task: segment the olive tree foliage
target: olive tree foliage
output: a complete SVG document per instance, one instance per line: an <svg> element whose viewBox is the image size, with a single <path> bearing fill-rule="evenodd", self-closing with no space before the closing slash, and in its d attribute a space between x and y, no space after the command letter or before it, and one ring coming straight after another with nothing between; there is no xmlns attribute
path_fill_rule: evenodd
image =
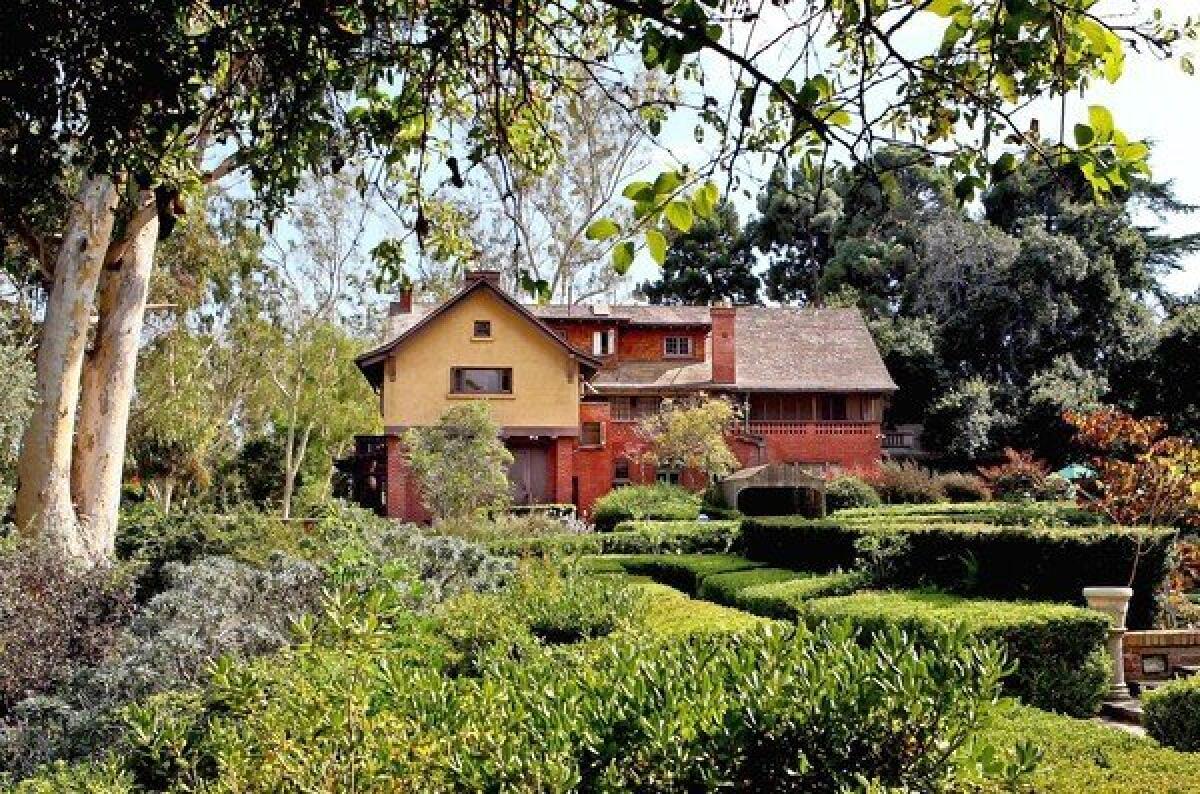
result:
<svg viewBox="0 0 1200 794"><path fill-rule="evenodd" d="M1146 14L1104 16L1087 2L989 0L973 4L947 0L837 0L776 5L765 0L516 0L503 4L473 0L350 0L298 5L265 0L19 0L0 11L0 86L0 229L23 247L48 291L37 361L37 400L22 445L16 519L25 533L48 535L75 557L96 558L111 552L137 349L158 244L202 185L243 174L264 213L279 214L307 171L351 169L363 190L383 185L419 240L435 234L425 195L437 186L464 184L464 173L497 155L536 172L555 162L556 142L545 133L552 103L593 83L656 136L673 114L693 113L711 151L654 179L625 186L633 223L602 218L587 228L593 240L610 243L613 266L626 269L636 255L635 231L657 261L665 256L664 228L686 231L720 199L715 178L750 153L810 163L827 155L865 160L882 129L912 137L945 157L959 197L967 198L1028 156L1082 173L1093 190L1104 195L1145 169L1146 147L1123 136L1109 113L1098 106L1050 144L1017 123L1013 113L1027 98L1086 89L1093 81L1119 79L1127 45L1170 57L1177 42L1195 29ZM628 91L629 65L638 62L671 92L665 100L641 103ZM711 97L705 75L714 62L733 71L732 89ZM925 51L908 46L911 32L931 24L944 25L944 36ZM87 350L88 321L94 304L100 319L95 344ZM761 28L774 32L765 45L751 45Z"/></svg>
<svg viewBox="0 0 1200 794"><path fill-rule="evenodd" d="M726 475L738 468L740 463L727 444L726 435L733 429L739 414L730 401L723 398L706 396L695 400L680 401L666 400L658 412L640 420L637 429L638 436L647 442L646 458L659 466L678 469L695 469L713 478Z"/></svg>
<svg viewBox="0 0 1200 794"><path fill-rule="evenodd" d="M481 401L470 401L451 406L435 425L409 430L405 437L406 452L425 504L436 518L442 520L468 517L482 509L504 507L511 497L507 471L514 458L499 438L499 429L492 418L488 405Z"/></svg>

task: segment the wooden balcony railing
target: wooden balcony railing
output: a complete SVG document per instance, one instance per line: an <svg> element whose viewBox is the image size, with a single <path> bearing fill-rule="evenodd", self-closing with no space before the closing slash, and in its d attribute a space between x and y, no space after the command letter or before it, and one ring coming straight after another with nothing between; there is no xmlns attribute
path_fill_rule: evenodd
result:
<svg viewBox="0 0 1200 794"><path fill-rule="evenodd" d="M903 450L915 448L915 439L912 433L892 432L884 433L883 448L893 450Z"/></svg>
<svg viewBox="0 0 1200 794"><path fill-rule="evenodd" d="M750 420L745 423L746 432L757 435L828 435L832 436L855 435L875 435L879 433L879 423L866 421L824 421L802 420Z"/></svg>

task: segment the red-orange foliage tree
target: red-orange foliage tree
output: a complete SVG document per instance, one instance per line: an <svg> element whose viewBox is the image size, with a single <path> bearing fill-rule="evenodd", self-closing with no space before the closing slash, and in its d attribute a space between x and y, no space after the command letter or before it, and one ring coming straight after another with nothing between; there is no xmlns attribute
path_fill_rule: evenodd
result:
<svg viewBox="0 0 1200 794"><path fill-rule="evenodd" d="M1166 423L1156 418L1136 418L1115 409L1107 408L1085 414L1067 412L1065 419L1075 428L1078 442L1092 453L1092 464L1096 472L1095 488L1081 490L1080 499L1086 506L1101 511L1117 523L1175 527L1200 525L1200 447L1185 438L1167 435Z"/></svg>

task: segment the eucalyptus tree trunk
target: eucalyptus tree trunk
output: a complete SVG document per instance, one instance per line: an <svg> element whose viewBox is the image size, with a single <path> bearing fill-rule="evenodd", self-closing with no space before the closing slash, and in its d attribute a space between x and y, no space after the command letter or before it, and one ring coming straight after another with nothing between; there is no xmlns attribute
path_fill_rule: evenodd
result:
<svg viewBox="0 0 1200 794"><path fill-rule="evenodd" d="M18 462L17 525L22 534L44 537L71 556L86 559L92 554L86 527L81 527L75 516L70 484L72 443L90 317L100 274L112 237L114 214L118 199L116 185L108 175L86 177L70 207L44 315L42 335L36 362L36 402L23 438Z"/></svg>
<svg viewBox="0 0 1200 794"><path fill-rule="evenodd" d="M119 269L105 274L101 283L98 304L99 319L92 351L86 356L82 376L80 411L71 471L71 481L79 520L86 527L85 538L91 556L98 558L110 556L114 550L130 408L134 389L136 365L159 229L157 214L149 211L148 218L134 233L125 249ZM155 208L155 195L151 189L139 192L135 217Z"/></svg>

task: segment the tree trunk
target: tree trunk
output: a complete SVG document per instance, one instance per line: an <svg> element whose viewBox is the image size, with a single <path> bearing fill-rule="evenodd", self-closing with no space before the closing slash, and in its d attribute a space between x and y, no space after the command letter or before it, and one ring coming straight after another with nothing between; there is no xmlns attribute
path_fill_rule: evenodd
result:
<svg viewBox="0 0 1200 794"><path fill-rule="evenodd" d="M88 559L91 547L75 516L70 491L70 472L72 437L79 397L79 386L92 307L101 270L111 240L114 215L118 198L115 184L109 176L99 175L86 178L69 210L66 228L56 263L53 282L47 302L36 365L36 402L23 438L18 464L17 524L23 535L44 537L75 558Z"/></svg>
<svg viewBox="0 0 1200 794"><path fill-rule="evenodd" d="M149 285L157 243L159 224L155 215L135 232L126 249L119 270L104 274L98 304L99 321L92 351L86 356L82 377L80 414L72 464L72 485L79 519L86 528L86 538L93 558L109 557L114 549L124 462L127 428L134 387L134 378ZM155 197L152 189L139 192L137 212L154 205Z"/></svg>

